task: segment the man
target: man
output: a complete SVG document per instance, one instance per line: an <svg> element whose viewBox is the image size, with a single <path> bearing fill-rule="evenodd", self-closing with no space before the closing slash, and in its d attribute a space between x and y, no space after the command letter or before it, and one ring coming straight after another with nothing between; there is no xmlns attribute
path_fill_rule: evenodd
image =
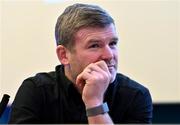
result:
<svg viewBox="0 0 180 125"><path fill-rule="evenodd" d="M62 65L56 66L56 71L47 73L40 73L33 77L26 79L21 86L18 91L12 106L12 110L9 123L78 123L101 124L126 123L151 123L152 115L152 102L150 94L147 88L144 87L138 83L123 75L117 72L118 58L118 50L117 46L118 38L115 27L114 19L104 10L98 6L85 4L74 4L74 5L67 7L63 13L58 19L56 25L55 34L57 45L57 55Z"/></svg>

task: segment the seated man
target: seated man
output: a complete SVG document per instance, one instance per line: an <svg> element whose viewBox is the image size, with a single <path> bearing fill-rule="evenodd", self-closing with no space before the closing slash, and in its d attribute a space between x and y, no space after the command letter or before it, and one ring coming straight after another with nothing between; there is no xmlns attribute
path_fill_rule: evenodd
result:
<svg viewBox="0 0 180 125"><path fill-rule="evenodd" d="M124 75L117 72L118 58L118 47L117 49L118 38L113 18L104 10L98 6L85 4L74 4L74 5L67 7L63 13L58 18L55 29L55 34L57 45L56 51L61 65L56 66L55 71L44 73L39 73L35 76L28 78L23 82L18 91L12 106L12 110L9 123L62 123L75 124L79 123L99 124L128 123L151 123L152 117L152 101L148 89Z"/></svg>

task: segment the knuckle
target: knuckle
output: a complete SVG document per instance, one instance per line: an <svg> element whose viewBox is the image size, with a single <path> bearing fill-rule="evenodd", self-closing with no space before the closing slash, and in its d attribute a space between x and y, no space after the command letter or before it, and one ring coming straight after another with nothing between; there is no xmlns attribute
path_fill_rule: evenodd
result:
<svg viewBox="0 0 180 125"><path fill-rule="evenodd" d="M109 77L109 74L106 72L104 72L104 77L107 78Z"/></svg>

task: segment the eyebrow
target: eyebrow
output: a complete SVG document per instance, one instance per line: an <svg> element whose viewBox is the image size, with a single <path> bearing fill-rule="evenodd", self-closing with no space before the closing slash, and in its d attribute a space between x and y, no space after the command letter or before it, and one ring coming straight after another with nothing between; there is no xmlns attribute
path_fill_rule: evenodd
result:
<svg viewBox="0 0 180 125"><path fill-rule="evenodd" d="M88 44L93 43L97 43L101 41L102 40L96 39L92 39L88 41ZM117 42L119 40L118 37L112 37L114 38L110 39L110 41L116 41Z"/></svg>
<svg viewBox="0 0 180 125"><path fill-rule="evenodd" d="M97 39L92 39L87 42L88 44L93 43L97 43L101 41Z"/></svg>
<svg viewBox="0 0 180 125"><path fill-rule="evenodd" d="M115 42L119 41L118 37L115 37L110 40L112 41L117 41Z"/></svg>

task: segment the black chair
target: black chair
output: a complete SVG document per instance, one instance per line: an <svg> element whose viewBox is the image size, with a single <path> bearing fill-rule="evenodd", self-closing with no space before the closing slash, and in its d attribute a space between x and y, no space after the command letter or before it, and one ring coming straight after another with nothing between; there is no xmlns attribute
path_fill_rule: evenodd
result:
<svg viewBox="0 0 180 125"><path fill-rule="evenodd" d="M0 119L3 113L6 108L7 105L9 101L10 96L8 94L4 94L2 100L0 104Z"/></svg>

